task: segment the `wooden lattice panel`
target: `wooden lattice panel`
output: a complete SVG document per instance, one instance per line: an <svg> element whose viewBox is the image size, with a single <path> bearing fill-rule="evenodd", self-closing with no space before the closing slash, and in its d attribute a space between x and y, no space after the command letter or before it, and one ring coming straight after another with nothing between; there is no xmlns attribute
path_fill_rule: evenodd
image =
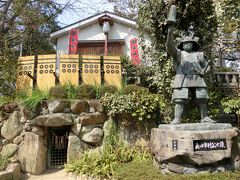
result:
<svg viewBox="0 0 240 180"><path fill-rule="evenodd" d="M69 83L73 85L78 85L79 83L79 72L78 74L79 66L79 56L77 55L60 55L60 66L59 79L61 84L64 85Z"/></svg>
<svg viewBox="0 0 240 180"><path fill-rule="evenodd" d="M18 61L17 78L16 87L18 91L21 90L29 90L33 88L33 80L26 74L33 76L34 70L34 56L27 56L23 57L19 57Z"/></svg>
<svg viewBox="0 0 240 180"><path fill-rule="evenodd" d="M55 72L56 66L56 55L39 55L38 57L37 74L37 85L40 90L47 90L52 87L55 86L55 77L53 73Z"/></svg>
<svg viewBox="0 0 240 180"><path fill-rule="evenodd" d="M101 73L100 60L100 56L84 56L86 55L82 56L82 78L83 84L98 85L102 84L101 83Z"/></svg>
<svg viewBox="0 0 240 180"><path fill-rule="evenodd" d="M122 68L121 63L120 56L104 56L104 80L105 84L115 86L119 89L121 88L122 82Z"/></svg>

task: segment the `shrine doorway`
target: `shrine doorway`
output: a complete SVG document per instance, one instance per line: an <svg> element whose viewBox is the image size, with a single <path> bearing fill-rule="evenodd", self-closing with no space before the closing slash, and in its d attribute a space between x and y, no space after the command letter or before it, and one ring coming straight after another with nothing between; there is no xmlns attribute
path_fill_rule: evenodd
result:
<svg viewBox="0 0 240 180"><path fill-rule="evenodd" d="M70 126L62 126L60 127L49 127L48 130L48 155L47 164L48 168L52 168L61 167L65 164L67 163L67 153L68 143L68 139L70 128Z"/></svg>

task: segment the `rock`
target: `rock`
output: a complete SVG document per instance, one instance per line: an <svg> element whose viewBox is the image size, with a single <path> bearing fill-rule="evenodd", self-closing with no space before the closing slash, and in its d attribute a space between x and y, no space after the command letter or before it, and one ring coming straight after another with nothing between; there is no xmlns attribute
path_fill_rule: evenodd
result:
<svg viewBox="0 0 240 180"><path fill-rule="evenodd" d="M217 167L216 172L222 172L226 171L225 167L220 166L222 167Z"/></svg>
<svg viewBox="0 0 240 180"><path fill-rule="evenodd" d="M8 113L4 112L1 110L0 111L0 122L1 122L9 118L12 113Z"/></svg>
<svg viewBox="0 0 240 180"><path fill-rule="evenodd" d="M76 116L72 114L58 113L53 113L55 114L51 114L39 116L32 120L32 125L42 126L55 127L67 125L72 125L76 123L77 116Z"/></svg>
<svg viewBox="0 0 240 180"><path fill-rule="evenodd" d="M240 161L235 161L234 164L234 169L239 170L240 170Z"/></svg>
<svg viewBox="0 0 240 180"><path fill-rule="evenodd" d="M68 163L76 159L80 158L81 154L86 150L92 149L92 146L91 146L87 144L82 141L81 140L81 139L72 133L70 133L69 136L68 146L67 153L67 163Z"/></svg>
<svg viewBox="0 0 240 180"><path fill-rule="evenodd" d="M218 124L198 123L193 124L189 124L171 125L160 125L159 128L153 128L151 131L150 149L159 163L165 163L169 161L174 162L178 162L178 164L201 165L213 164L219 162L226 160L224 159L232 158L232 148L234 143L233 140L238 134L238 132L228 124ZM198 140L226 140L226 144L225 149L219 150L196 150L196 146L192 145Z"/></svg>
<svg viewBox="0 0 240 180"><path fill-rule="evenodd" d="M32 129L31 123L25 123L24 126L24 130L27 131L31 131Z"/></svg>
<svg viewBox="0 0 240 180"><path fill-rule="evenodd" d="M3 127L1 129L1 133L3 137L9 140L11 140L21 133L23 129L23 125L20 122L21 116L20 112L16 111L8 118L8 119L3 125Z"/></svg>
<svg viewBox="0 0 240 180"><path fill-rule="evenodd" d="M42 101L41 104L42 109L40 115L44 115L49 114L48 103L47 101Z"/></svg>
<svg viewBox="0 0 240 180"><path fill-rule="evenodd" d="M20 164L16 163L12 164L9 164L7 167L6 171L11 172L12 172L12 176L11 180L20 180L21 179L21 175Z"/></svg>
<svg viewBox="0 0 240 180"><path fill-rule="evenodd" d="M18 145L19 144L23 141L23 137L21 136L17 136L13 141L13 143Z"/></svg>
<svg viewBox="0 0 240 180"><path fill-rule="evenodd" d="M27 121L25 117L22 116L20 120L20 122L23 124L27 122L25 121Z"/></svg>
<svg viewBox="0 0 240 180"><path fill-rule="evenodd" d="M126 145L130 146L147 147L149 146L150 133L152 128L157 127L156 123L153 121L146 121L146 123L144 123L140 121L137 120L130 115L128 114L123 114L121 118L118 118L116 122L118 127L119 137L120 141L123 141Z"/></svg>
<svg viewBox="0 0 240 180"><path fill-rule="evenodd" d="M160 172L165 175L168 174L170 174L172 172L170 171L166 168L165 169L161 169Z"/></svg>
<svg viewBox="0 0 240 180"><path fill-rule="evenodd" d="M85 134L90 132L95 128L102 128L102 125L85 125L87 126L82 126L79 136L81 137Z"/></svg>
<svg viewBox="0 0 240 180"><path fill-rule="evenodd" d="M82 142L81 141L77 136L70 133L69 136L68 146L67 155L67 163L69 163L75 160L76 159L78 159L83 152Z"/></svg>
<svg viewBox="0 0 240 180"><path fill-rule="evenodd" d="M19 148L18 153L19 160L21 165L21 168L23 172L28 172L32 174L38 174L42 172L46 169L46 162L47 148L44 142L44 138L31 132L26 132L25 136L24 137L23 145Z"/></svg>
<svg viewBox="0 0 240 180"><path fill-rule="evenodd" d="M50 113L69 113L70 111L70 102L65 100L50 100L52 101L48 101L48 108Z"/></svg>
<svg viewBox="0 0 240 180"><path fill-rule="evenodd" d="M71 130L75 135L79 136L80 132L82 128L82 125L80 123L76 123L78 124L74 124L71 128Z"/></svg>
<svg viewBox="0 0 240 180"><path fill-rule="evenodd" d="M195 168L191 167L185 167L183 170L184 174L197 174L198 172L199 171Z"/></svg>
<svg viewBox="0 0 240 180"><path fill-rule="evenodd" d="M99 101L101 100L90 100L89 102L90 108L93 108L94 110L94 112L104 112L104 108L101 102Z"/></svg>
<svg viewBox="0 0 240 180"><path fill-rule="evenodd" d="M179 164L169 163L167 165L167 169L171 172L172 172L180 174L194 174L198 173L198 170L192 166L187 165L183 164Z"/></svg>
<svg viewBox="0 0 240 180"><path fill-rule="evenodd" d="M0 152L3 146L3 140L4 139L0 138Z"/></svg>
<svg viewBox="0 0 240 180"><path fill-rule="evenodd" d="M8 171L0 171L0 180L12 180L12 172Z"/></svg>
<svg viewBox="0 0 240 180"><path fill-rule="evenodd" d="M176 131L174 130L185 131L196 131L213 130L222 130L233 129L232 125L231 124L221 123L191 123L187 123L185 124L172 125L166 124L160 124L158 128L161 129L167 130L171 130Z"/></svg>
<svg viewBox="0 0 240 180"><path fill-rule="evenodd" d="M89 107L90 109L88 102L85 100L76 100L72 102L71 105L71 109L74 114L78 114L78 115L82 113L83 112L89 112Z"/></svg>
<svg viewBox="0 0 240 180"><path fill-rule="evenodd" d="M15 164L9 164L5 170L0 172L0 180L19 180L21 179L21 175L20 166L18 163L13 163Z"/></svg>
<svg viewBox="0 0 240 180"><path fill-rule="evenodd" d="M32 128L32 132L36 134L36 135L43 136L44 134L44 132L42 128L41 127L33 126Z"/></svg>
<svg viewBox="0 0 240 180"><path fill-rule="evenodd" d="M89 112L91 113L96 112L94 108L90 107Z"/></svg>
<svg viewBox="0 0 240 180"><path fill-rule="evenodd" d="M10 103L3 105L3 108L4 112L9 113L13 113L13 112L17 107L18 109L18 103L13 103L15 102L11 103Z"/></svg>
<svg viewBox="0 0 240 180"><path fill-rule="evenodd" d="M3 139L2 142L3 145L6 145L10 143L7 139Z"/></svg>
<svg viewBox="0 0 240 180"><path fill-rule="evenodd" d="M13 144L8 144L4 146L3 147L0 153L1 156L5 157L9 156L7 157L12 157L17 151L19 147L17 146L19 145Z"/></svg>
<svg viewBox="0 0 240 180"><path fill-rule="evenodd" d="M11 164L14 163L18 163L19 161L18 160L18 156L16 152L14 156L10 158L10 162Z"/></svg>
<svg viewBox="0 0 240 180"><path fill-rule="evenodd" d="M42 108L41 103L38 103L38 104L34 110L32 111L28 109L24 106L22 106L20 107L20 111L22 115L25 119L30 120L40 115L42 111Z"/></svg>
<svg viewBox="0 0 240 180"><path fill-rule="evenodd" d="M50 113L48 109L42 109L42 110L40 114L41 115L46 115Z"/></svg>
<svg viewBox="0 0 240 180"><path fill-rule="evenodd" d="M81 115L79 117L80 123L83 125L89 125L100 124L104 124L104 123L106 120L106 115L104 113L96 112L94 113L81 113Z"/></svg>
<svg viewBox="0 0 240 180"><path fill-rule="evenodd" d="M96 146L96 145L100 145L102 141L103 137L103 130L99 128L94 128L91 132L84 134L81 139L83 139L81 140L89 144Z"/></svg>
<svg viewBox="0 0 240 180"><path fill-rule="evenodd" d="M171 163L169 163L167 167L168 167L168 170L175 173L182 174L184 173L184 167L183 166Z"/></svg>

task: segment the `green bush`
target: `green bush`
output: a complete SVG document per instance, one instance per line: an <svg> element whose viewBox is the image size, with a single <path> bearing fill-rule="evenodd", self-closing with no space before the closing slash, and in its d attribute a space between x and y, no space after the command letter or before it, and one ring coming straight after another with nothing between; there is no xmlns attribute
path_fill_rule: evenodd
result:
<svg viewBox="0 0 240 180"><path fill-rule="evenodd" d="M125 94L132 94L134 92L140 94L138 93L144 94L149 93L149 90L148 89L144 87L140 87L134 84L129 84L131 85L127 85L125 88Z"/></svg>
<svg viewBox="0 0 240 180"><path fill-rule="evenodd" d="M111 146L109 146L105 147L103 151L93 153L93 152L88 151L84 152L82 156L78 159L66 165L65 166L67 172L72 172L76 174L85 174L89 176L93 176L103 178L111 178L111 177L116 166L121 163L125 163L133 161L142 161L147 159L151 159L149 153L143 152L137 149L124 146L125 145L119 145L115 147Z"/></svg>
<svg viewBox="0 0 240 180"><path fill-rule="evenodd" d="M96 97L96 93L93 86L85 84L86 85L80 85L76 87L76 98L79 99L95 99Z"/></svg>
<svg viewBox="0 0 240 180"><path fill-rule="evenodd" d="M99 95L101 97L107 93L109 93L113 94L117 92L118 91L117 87L108 85L103 85L100 90Z"/></svg>
<svg viewBox="0 0 240 180"><path fill-rule="evenodd" d="M224 112L230 114L230 113L234 113L238 115L239 117L240 115L240 98L238 95L237 97L227 98L222 101L222 104L224 108Z"/></svg>
<svg viewBox="0 0 240 180"><path fill-rule="evenodd" d="M76 88L78 88L74 85L70 83L69 83L65 85L64 84L65 91L66 89L68 99L72 100L75 99L76 99Z"/></svg>
<svg viewBox="0 0 240 180"><path fill-rule="evenodd" d="M156 119L158 110L165 109L167 105L163 99L159 94L138 94L134 92L131 94L126 95L110 94L106 94L101 98L101 102L102 102L108 114L108 115L113 116L120 115L124 113L128 113L135 117L140 121L146 121L151 119L152 120Z"/></svg>
<svg viewBox="0 0 240 180"><path fill-rule="evenodd" d="M60 85L56 85L56 86L50 88L49 90L49 94L51 98L58 99L67 99L68 97L68 95L65 87Z"/></svg>

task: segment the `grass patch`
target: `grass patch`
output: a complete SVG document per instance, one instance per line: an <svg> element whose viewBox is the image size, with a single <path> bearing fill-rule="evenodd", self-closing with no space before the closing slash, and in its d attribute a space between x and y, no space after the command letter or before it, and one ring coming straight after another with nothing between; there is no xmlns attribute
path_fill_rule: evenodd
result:
<svg viewBox="0 0 240 180"><path fill-rule="evenodd" d="M41 101L43 100L47 100L49 97L49 92L47 91L42 91L38 89L35 89L32 91L32 95L28 97L21 99L20 100L21 103L29 110L33 112Z"/></svg>
<svg viewBox="0 0 240 180"><path fill-rule="evenodd" d="M118 164L115 168L113 172L113 179L122 180L159 180L157 179L166 180L227 180L229 179L236 180L240 179L240 171L231 172L211 173L202 174L188 175L173 174L165 175L161 174L159 170L154 167L153 164L152 160L145 160L143 161L134 161L127 163Z"/></svg>
<svg viewBox="0 0 240 180"><path fill-rule="evenodd" d="M94 152L88 151L84 153L83 154L80 158L66 165L65 166L67 172L72 172L78 175L87 174L85 175L101 178L111 178L114 172L114 170L118 164L126 163L128 162L135 161L139 161L139 162L143 160L149 159L150 157L148 153L142 153L137 149L127 147L123 145L120 145L116 147L109 146L105 147L103 151L98 152Z"/></svg>

